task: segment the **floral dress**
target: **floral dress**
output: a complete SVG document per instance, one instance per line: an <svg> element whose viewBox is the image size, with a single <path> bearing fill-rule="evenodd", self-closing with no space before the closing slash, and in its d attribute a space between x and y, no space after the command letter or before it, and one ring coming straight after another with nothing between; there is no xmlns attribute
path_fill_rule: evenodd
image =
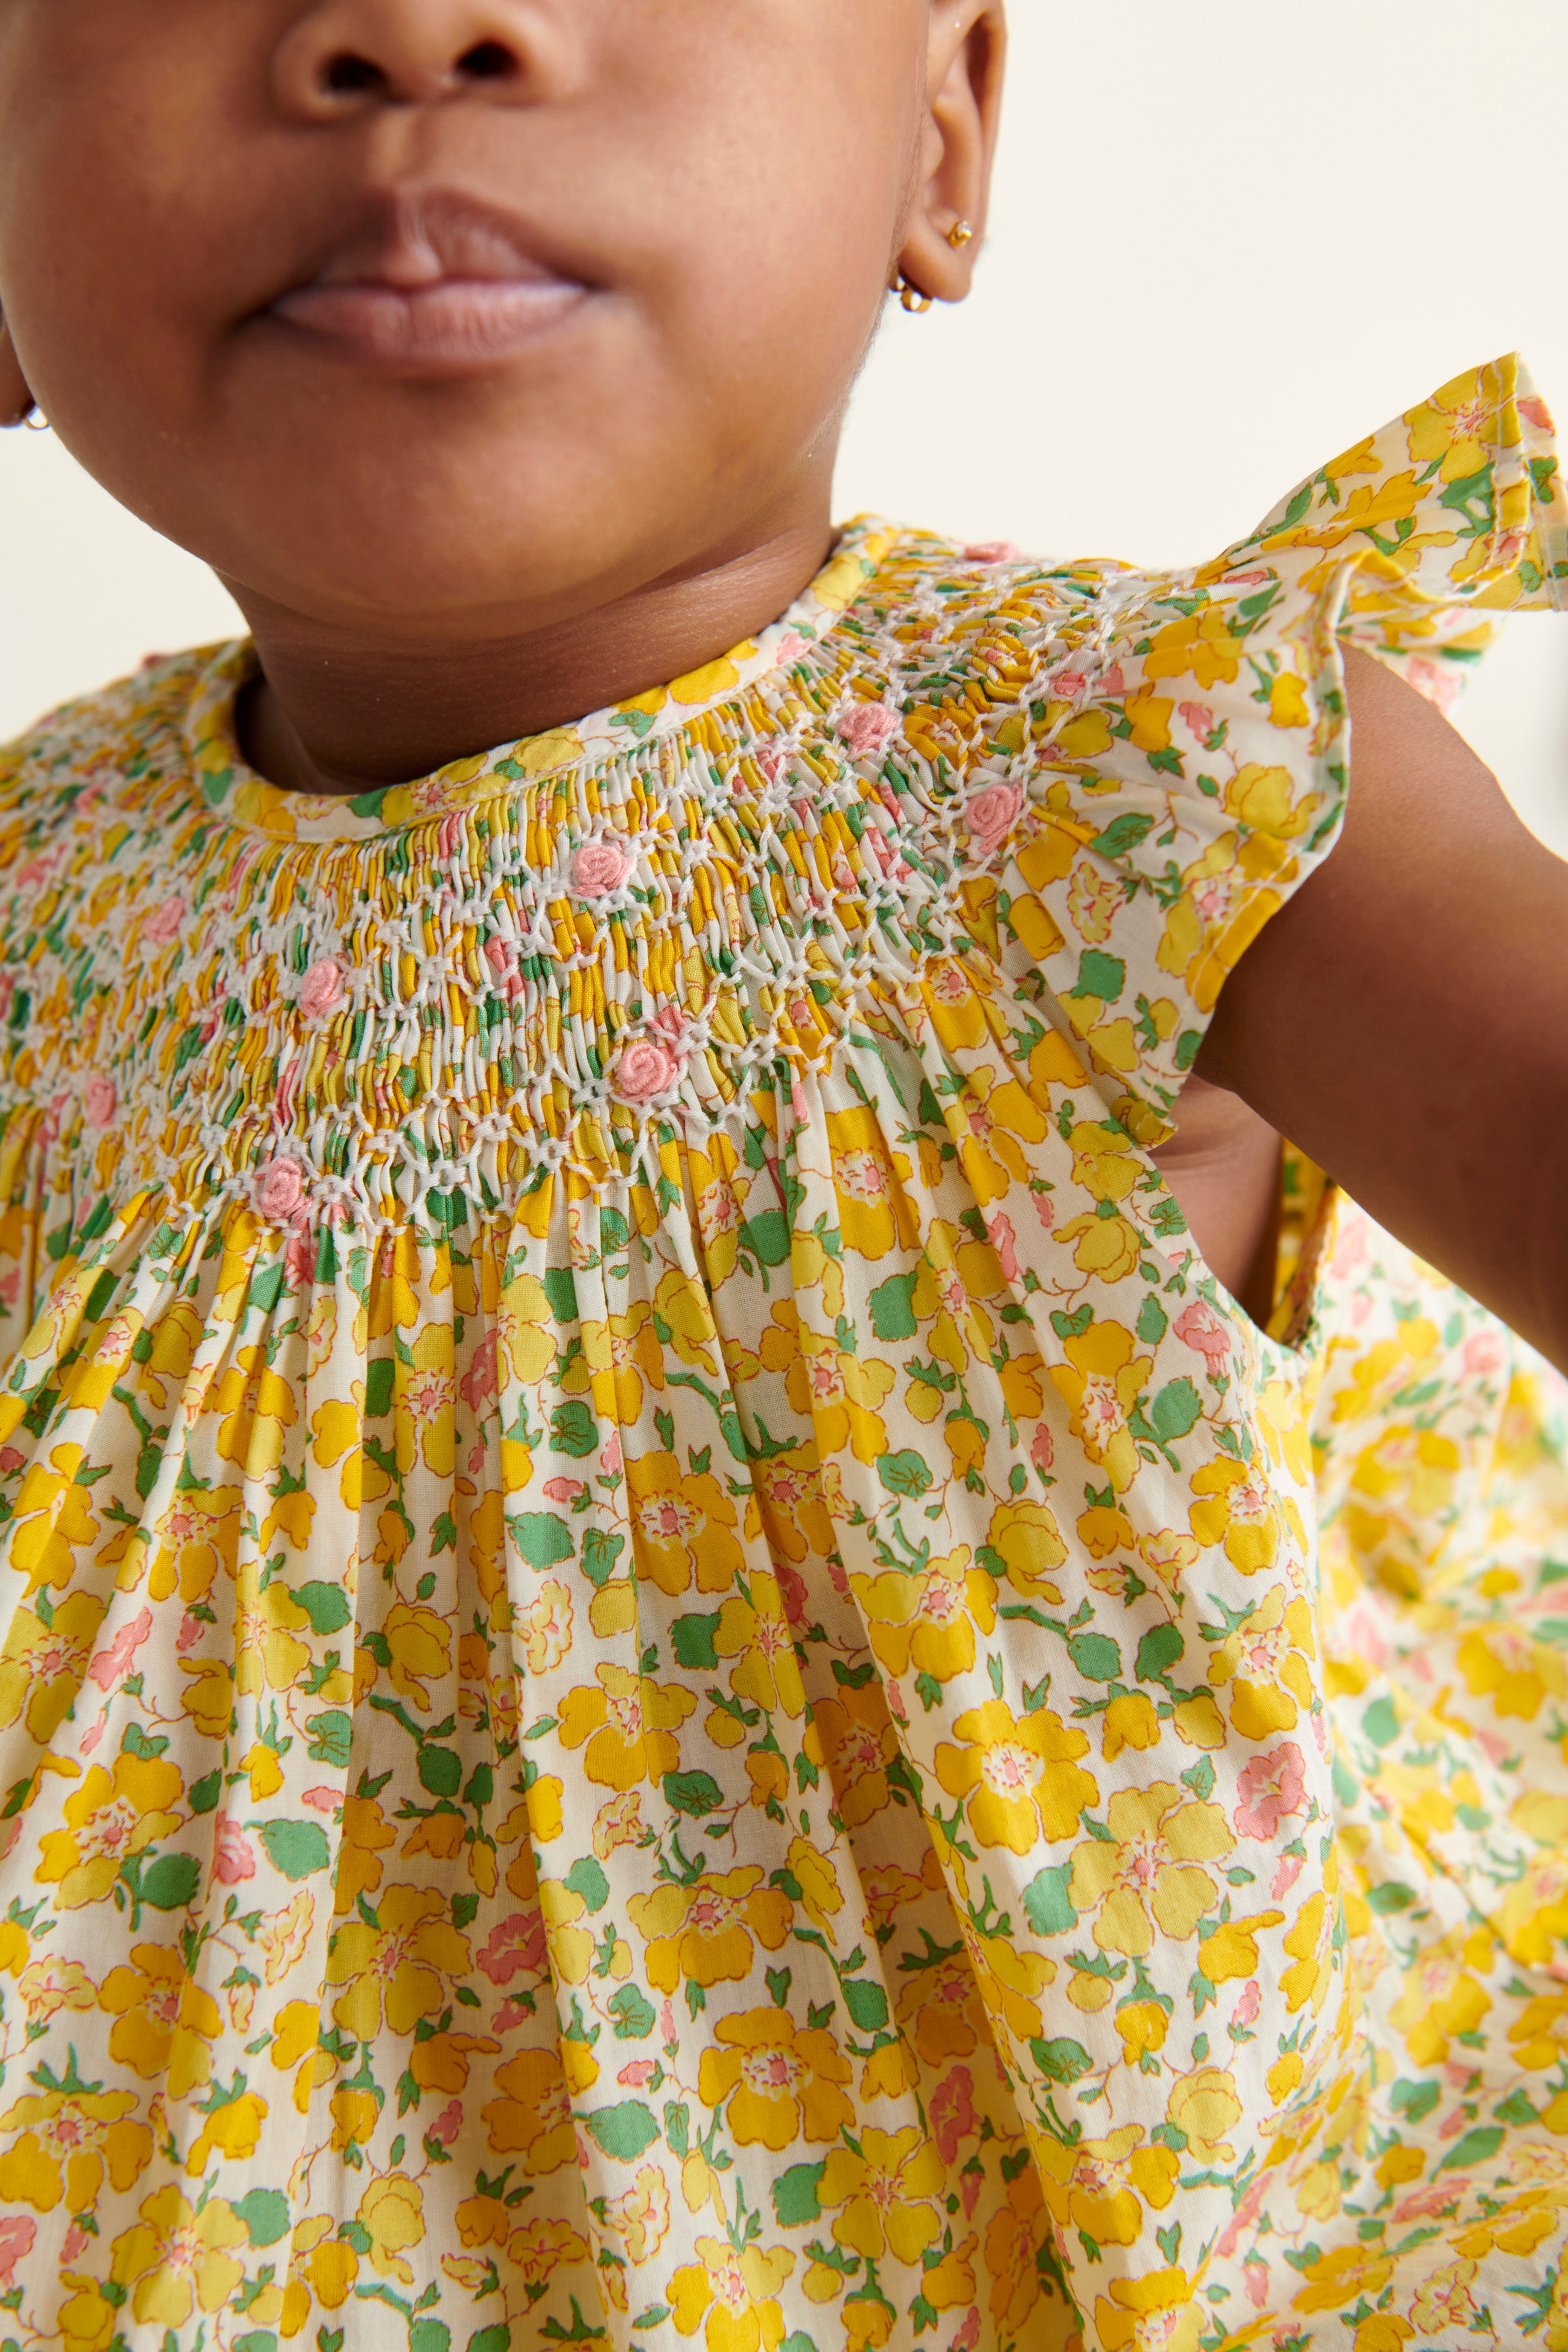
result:
<svg viewBox="0 0 1568 2352"><path fill-rule="evenodd" d="M26 2352L531 2352L574 2344L616 2352L1188 2352L1568 2338L1568 1475L1557 1377L1289 1156L1278 1311L1262 1333L1215 1284L1152 1160L1227 972L1336 839L1346 786L1345 638L1442 693L1510 607L1552 605L1568 578L1551 421L1511 360L1466 376L1305 483L1246 544L1181 573L1057 563L861 523L793 613L727 660L584 723L346 803L283 794L246 771L232 730L247 648L179 657L53 718L0 758L0 2339Z"/></svg>

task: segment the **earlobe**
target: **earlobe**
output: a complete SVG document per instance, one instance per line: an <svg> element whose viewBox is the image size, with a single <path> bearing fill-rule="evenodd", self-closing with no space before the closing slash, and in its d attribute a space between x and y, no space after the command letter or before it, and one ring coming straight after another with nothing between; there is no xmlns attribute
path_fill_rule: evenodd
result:
<svg viewBox="0 0 1568 2352"><path fill-rule="evenodd" d="M977 249L988 207L1005 60L1006 29L1000 0L969 0L959 11L933 10L927 109L922 136L921 175L897 259L895 290L904 296L906 308L929 308L931 300L961 303L972 290Z"/></svg>
<svg viewBox="0 0 1568 2352"><path fill-rule="evenodd" d="M26 424L35 410L36 403L4 322L0 316L0 428L9 429Z"/></svg>

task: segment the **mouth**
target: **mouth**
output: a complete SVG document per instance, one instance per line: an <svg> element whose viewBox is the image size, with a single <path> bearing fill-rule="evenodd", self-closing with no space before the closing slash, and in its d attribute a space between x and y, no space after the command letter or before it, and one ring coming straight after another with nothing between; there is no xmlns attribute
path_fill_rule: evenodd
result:
<svg viewBox="0 0 1568 2352"><path fill-rule="evenodd" d="M592 290L585 281L554 267L534 250L529 230L510 215L453 192L401 193L385 201L311 276L274 299L263 315L294 333L309 338L323 354L352 364L416 373L460 373L516 356L587 300Z"/></svg>

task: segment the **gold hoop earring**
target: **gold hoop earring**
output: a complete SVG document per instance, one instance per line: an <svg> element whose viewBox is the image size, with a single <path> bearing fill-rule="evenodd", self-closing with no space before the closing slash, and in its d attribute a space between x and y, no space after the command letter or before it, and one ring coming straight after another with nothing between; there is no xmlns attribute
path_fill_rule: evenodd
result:
<svg viewBox="0 0 1568 2352"><path fill-rule="evenodd" d="M923 315L933 307L934 298L926 293L901 271L891 291L898 294L904 310L911 315Z"/></svg>
<svg viewBox="0 0 1568 2352"><path fill-rule="evenodd" d="M960 218L947 234L947 243L955 250L961 250L974 238L976 233L973 226L965 219Z"/></svg>
<svg viewBox="0 0 1568 2352"><path fill-rule="evenodd" d="M35 406L21 422L26 429L38 433L48 433L52 429L48 419Z"/></svg>

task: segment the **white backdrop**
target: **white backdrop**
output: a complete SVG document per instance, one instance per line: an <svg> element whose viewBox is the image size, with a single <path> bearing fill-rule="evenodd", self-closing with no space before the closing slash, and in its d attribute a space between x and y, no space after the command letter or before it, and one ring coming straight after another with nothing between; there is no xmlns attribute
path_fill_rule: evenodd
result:
<svg viewBox="0 0 1568 2352"><path fill-rule="evenodd" d="M841 511L868 508L973 538L1011 538L1039 551L1176 561L1205 558L1245 530L1297 479L1474 361L1519 346L1568 422L1568 307L1563 292L1560 99L1568 86L1568 4L1552 0L1015 0L1015 73L993 232L971 306L911 320L894 311L858 398L841 472ZM0 741L52 703L130 667L145 653L233 631L233 606L200 567L114 508L48 436L0 436ZM1568 854L1568 626L1545 617L1517 622L1473 689L1461 720L1536 828Z"/></svg>

